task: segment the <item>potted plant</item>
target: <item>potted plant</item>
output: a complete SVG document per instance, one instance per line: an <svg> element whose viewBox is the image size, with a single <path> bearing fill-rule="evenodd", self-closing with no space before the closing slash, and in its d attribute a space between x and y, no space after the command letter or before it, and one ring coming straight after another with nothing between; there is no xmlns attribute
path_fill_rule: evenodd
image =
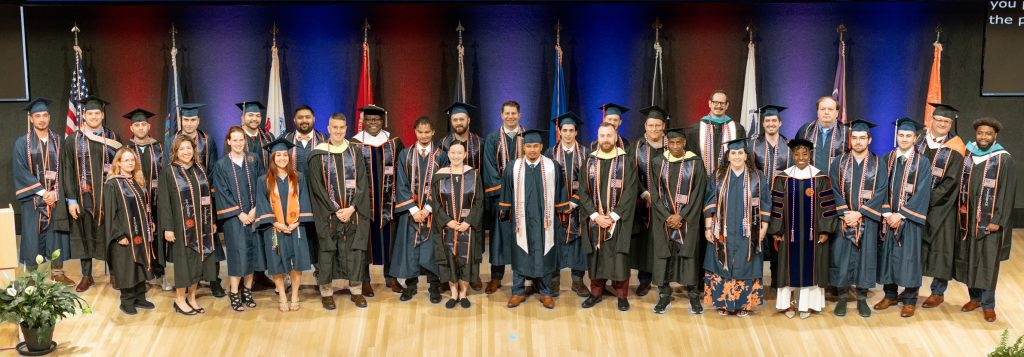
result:
<svg viewBox="0 0 1024 357"><path fill-rule="evenodd" d="M80 311L87 314L91 313L91 309L85 300L80 297L67 286L49 279L51 272L50 264L43 264L44 258L40 255L35 258L39 268L33 271L28 272L12 281L5 272L5 286L0 293L0 322L10 322L19 324L25 340L18 348L19 353L36 355L48 353L57 346L52 339L53 330L58 320L74 316ZM59 249L52 253L51 260L56 260L61 254Z"/></svg>

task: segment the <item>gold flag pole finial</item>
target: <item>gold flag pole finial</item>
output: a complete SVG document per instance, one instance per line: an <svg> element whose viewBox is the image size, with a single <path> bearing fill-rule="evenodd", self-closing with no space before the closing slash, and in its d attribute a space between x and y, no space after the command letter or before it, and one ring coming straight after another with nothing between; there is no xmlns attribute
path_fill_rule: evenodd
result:
<svg viewBox="0 0 1024 357"><path fill-rule="evenodd" d="M745 29L748 35L748 42L753 44L754 40L754 34L755 28L752 22L750 22L746 27Z"/></svg>
<svg viewBox="0 0 1024 357"><path fill-rule="evenodd" d="M847 31L847 29L845 25L844 24L840 24L837 28L837 32L839 33L840 37L840 41L843 41L844 39L844 35Z"/></svg>

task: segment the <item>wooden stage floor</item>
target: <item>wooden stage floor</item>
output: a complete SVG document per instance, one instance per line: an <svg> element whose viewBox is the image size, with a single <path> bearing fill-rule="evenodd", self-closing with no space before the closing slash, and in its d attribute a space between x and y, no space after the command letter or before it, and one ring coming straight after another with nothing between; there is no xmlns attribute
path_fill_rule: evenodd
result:
<svg viewBox="0 0 1024 357"><path fill-rule="evenodd" d="M506 308L511 274L507 274L503 288L493 296L471 291L472 308L448 310L427 300L426 284L421 277L420 292L411 302L400 302L397 295L384 288L380 268L373 268L377 296L368 299L369 308L356 309L345 295L336 295L338 310L325 312L313 287L301 290L301 311L279 313L273 291L256 292L257 309L241 313L230 311L227 298L211 298L207 289L201 289L200 303L208 312L203 316L185 316L172 312L173 293L151 288L148 297L157 304L157 310L141 310L137 316L126 316L118 310L118 292L110 288L108 277L99 276L97 285L84 294L96 312L60 322L54 336L61 346L53 355L140 356L154 355L261 356L512 356L638 355L675 356L701 354L744 356L877 355L881 353L920 356L980 356L994 349L1004 328L1010 330L1011 342L1024 331L1024 243L1024 231L1015 232L1012 259L1003 263L997 296L997 322L984 323L981 312L960 313L960 306L968 300L965 286L951 283L944 306L934 309L919 308L914 318L900 318L898 307L879 312L867 319L858 316L852 302L847 317L839 318L831 314L833 303L828 304L827 311L805 320L788 318L775 312L773 299L748 318L718 316L713 310L701 315L688 314L686 296L678 291L667 315L656 315L650 311L657 299L656 289L643 298L631 297L632 310L618 312L612 298L587 311L578 306L583 301L568 290L569 272L563 271L562 293L554 310L545 310L535 297L514 310ZM873 304L881 298L880 285L871 291L868 302ZM919 303L928 295L930 278L925 279ZM77 264L70 263L69 276L78 280ZM313 285L313 274L305 273L302 283ZM10 349L0 354L15 355Z"/></svg>

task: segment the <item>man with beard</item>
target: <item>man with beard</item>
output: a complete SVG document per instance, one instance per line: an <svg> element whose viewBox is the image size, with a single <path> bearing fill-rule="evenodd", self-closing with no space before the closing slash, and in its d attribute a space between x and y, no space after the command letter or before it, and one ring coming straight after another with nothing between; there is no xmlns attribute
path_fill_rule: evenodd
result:
<svg viewBox="0 0 1024 357"><path fill-rule="evenodd" d="M888 176L887 167L868 149L871 141L871 129L875 124L862 120L855 120L850 123L850 139L851 151L843 155L831 165L829 173L836 199L836 208L840 222L839 232L831 243L829 277L829 285L838 291L837 302L833 314L841 317L846 315L849 286L856 286L857 311L863 317L869 317L872 313L866 301L867 290L875 286L877 277L878 235L880 225L883 221L881 216Z"/></svg>
<svg viewBox="0 0 1024 357"><path fill-rule="evenodd" d="M268 144L274 140L271 134L266 131L263 126L261 111L267 109L260 101L247 101L236 104L242 112L241 118L242 126L247 142L246 150L257 157L264 167L269 167L269 152L263 149L264 145Z"/></svg>
<svg viewBox="0 0 1024 357"><path fill-rule="evenodd" d="M1012 216L1015 190L1015 172L1013 158L996 140L1003 125L995 118L985 117L974 120L973 125L976 132L976 142L967 143L968 154L961 171L960 192L958 201L960 229L953 277L968 286L970 301L960 309L964 312L970 312L981 307L985 321L992 322L996 321L995 304L995 291L1001 262L1009 259L1012 237L1010 222Z"/></svg>
<svg viewBox="0 0 1024 357"><path fill-rule="evenodd" d="M618 300L617 308L621 311L627 311L630 307L627 298L630 273L629 264L632 224L637 195L637 179L635 161L629 158L625 151L615 145L619 141L614 125L610 123L602 123L598 131L598 150L590 153L584 163L581 170L586 172L587 178L583 180L578 194L581 217L586 217L581 224L585 243L585 250L588 256L588 270L591 281L591 296L582 303L582 308L591 308L602 300L606 282L612 279L612 285Z"/></svg>
<svg viewBox="0 0 1024 357"><path fill-rule="evenodd" d="M965 144L959 136L950 132L957 119L957 109L949 105L938 103L930 103L934 108L931 125L919 136L914 149L929 159L931 163L930 172L932 176L932 188L925 234L922 244L922 275L933 277L930 287L930 295L922 304L922 308L933 308L941 305L944 300L944 293L953 274L954 259L957 242L956 201L962 173L957 170L963 166L966 151Z"/></svg>
<svg viewBox="0 0 1024 357"><path fill-rule="evenodd" d="M472 105L460 102L455 102L447 108L446 113L449 119L449 125L451 132L441 140L441 154L443 162L447 162L447 150L453 142L458 141L463 142L466 149L466 158L464 162L469 167L482 171L482 154L484 142L480 136L470 131L471 117L470 111L477 108ZM492 231L494 226L494 220L490 211L491 203L486 201L483 207L487 207L483 215L483 230ZM481 280L470 282L471 287L478 291L483 288ZM440 289L444 290L447 286L443 283Z"/></svg>
<svg viewBox="0 0 1024 357"><path fill-rule="evenodd" d="M705 172L709 177L714 175L718 166L724 164L724 157L725 147L723 143L746 137L745 129L737 122L728 116L726 112L729 107L728 97L724 91L718 90L711 94L708 102L709 114L701 118L698 123L690 128L687 137L687 150L697 153L701 157L705 168Z"/></svg>
<svg viewBox="0 0 1024 357"><path fill-rule="evenodd" d="M290 142L294 145L291 149L292 162L296 171L306 178L307 186L309 181L308 170L309 166L308 162L311 151L318 145L327 141L327 137L314 129L315 118L313 109L307 105L303 104L296 108L293 115L294 131L284 133L281 137ZM311 255L311 261L315 269L318 261L317 248L318 240L314 224L310 223L303 223L306 227L307 241ZM314 275L319 275L318 271L314 269Z"/></svg>
<svg viewBox="0 0 1024 357"><path fill-rule="evenodd" d="M382 108L372 104L359 108L364 131L355 134L351 139L354 148L361 153L368 172L367 178L369 183L372 224L368 263L375 265L382 265L387 287L396 293L401 294L403 289L391 272L391 256L393 252L395 188L397 156L404 146L399 136L392 137L391 133L384 129L387 125L387 112ZM363 294L368 297L373 297L374 293L370 283L370 276L368 272L363 278Z"/></svg>

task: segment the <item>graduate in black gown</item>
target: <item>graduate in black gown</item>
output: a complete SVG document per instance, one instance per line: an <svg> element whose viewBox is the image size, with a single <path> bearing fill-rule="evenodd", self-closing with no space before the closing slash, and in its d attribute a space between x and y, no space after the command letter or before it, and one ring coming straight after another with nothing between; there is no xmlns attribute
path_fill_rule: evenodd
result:
<svg viewBox="0 0 1024 357"><path fill-rule="evenodd" d="M829 260L829 238L837 229L836 203L831 181L825 173L810 164L815 145L806 139L796 138L788 142L793 158L794 165L776 174L771 187L771 220L768 233L773 236L778 254L777 269L772 270L772 279L776 281L777 291L776 309L792 319L798 310L802 319L810 318L812 312L822 312L825 306L825 288L828 284ZM796 301L791 301L794 293L798 296Z"/></svg>
<svg viewBox="0 0 1024 357"><path fill-rule="evenodd" d="M107 101L91 96L82 100L84 121L81 120L79 129L65 138L61 150L59 177L61 181L60 185L68 208L66 212L57 212L57 222L67 221L70 228L70 240L71 246L69 258L80 259L82 270L82 278L76 288L76 292L84 292L95 283L92 277L93 259L105 260L106 240L103 235L102 219L103 215L102 207L105 177L115 152L122 147L119 137L111 130L103 126Z"/></svg>
<svg viewBox="0 0 1024 357"><path fill-rule="evenodd" d="M589 154L584 162L581 171L586 173L586 179L582 180L578 196L585 251L588 256L588 271L590 278L591 296L580 305L584 308L591 308L602 300L606 282L610 279L618 302L617 307L621 312L630 309L627 298L630 273L629 263L632 224L637 195L637 179L635 163L622 148L617 147L618 137L614 125L607 123L602 123L598 131L599 149Z"/></svg>
<svg viewBox="0 0 1024 357"><path fill-rule="evenodd" d="M133 135L124 145L133 150L138 160L137 164L141 168L145 183L142 187L147 192L146 199L150 209L150 219L155 223L157 214L156 199L156 192L158 185L159 174L163 166L164 160L163 145L149 135L151 127L148 119L156 115L140 108L121 116L131 122L130 129ZM163 257L165 253L165 245L154 242L153 247L153 260L152 269L154 276L158 278L164 276ZM160 285L158 281L154 281L154 285Z"/></svg>
<svg viewBox="0 0 1024 357"><path fill-rule="evenodd" d="M443 138L440 145L442 152L443 160L447 162L447 152L450 145L456 141L460 141L464 143L466 150L465 164L477 170L480 175L483 171L483 161L484 140L477 134L470 131L471 117L470 111L477 109L475 106L460 102L455 102L447 108L446 113L449 119L449 134ZM483 222L482 230L491 231L494 225L494 221L490 207L485 201L482 218ZM484 288L478 274L476 280L470 282L470 287L478 291Z"/></svg>
<svg viewBox="0 0 1024 357"><path fill-rule="evenodd" d="M985 117L974 120L975 141L967 144L968 155L961 171L962 176L958 199L959 237L953 277L967 286L970 299L960 310L964 312L970 312L980 307L986 322L996 322L995 293L998 281L1001 263L1009 259L1012 239L1011 221L1015 192L1015 172L1013 157L996 141L1003 125L995 118Z"/></svg>
<svg viewBox="0 0 1024 357"><path fill-rule="evenodd" d="M659 287L659 297L653 311L663 315L670 305L672 292L670 283L678 283L688 288L687 294L692 314L702 314L700 281L703 271L702 265L704 244L701 227L707 180L699 156L685 149L685 129L677 128L666 131L666 150L660 155L652 158L650 196L652 204L651 236L645 249L652 253L649 257L653 282Z"/></svg>
<svg viewBox="0 0 1024 357"><path fill-rule="evenodd" d="M711 178L717 171L717 167L724 164L725 149L723 144L729 141L746 137L745 128L726 114L729 104L728 97L724 91L714 91L708 99L709 114L701 118L696 125L690 127L687 134L687 150L697 153L701 158L704 165L706 174Z"/></svg>
<svg viewBox="0 0 1024 357"><path fill-rule="evenodd" d="M172 159L160 176L157 194L158 206L167 208L158 211L157 237L162 236L168 243L170 256L174 262L174 284L176 295L173 304L175 311L187 315L201 314L206 312L196 301L196 290L200 280L215 281L217 260L214 254L216 229L211 189L206 171L198 162L193 141L185 136L177 136L170 149Z"/></svg>
<svg viewBox="0 0 1024 357"><path fill-rule="evenodd" d="M856 286L857 312L863 317L868 317L872 314L866 299L868 290L876 285L879 233L883 220L882 215L888 184L888 174L886 165L880 158L869 150L871 139L871 129L875 124L862 120L850 121L850 151L833 162L829 172L836 198L836 210L840 219L838 232L831 241L829 276L829 285L837 290L837 303L833 312L837 316L846 316L849 287Z"/></svg>
<svg viewBox="0 0 1024 357"><path fill-rule="evenodd" d="M370 203L372 223L370 227L370 240L368 264L382 265L385 278L385 286L397 293L402 293L403 289L391 272L391 258L395 229L394 217L396 168L398 154L404 147L403 140L387 131L387 112L382 108L375 105L370 105L359 108L364 129L351 137L353 148L360 152L367 170L368 188L370 192ZM368 297L374 297L374 292L370 283L370 275L366 273L363 277L363 294Z"/></svg>
<svg viewBox="0 0 1024 357"><path fill-rule="evenodd" d="M815 146L811 160L811 165L823 171L828 169L833 161L848 150L848 138L847 127L838 123L839 107L835 99L830 96L823 96L816 101L817 119L801 126L795 137L809 141Z"/></svg>
<svg viewBox="0 0 1024 357"><path fill-rule="evenodd" d="M153 277L154 254L153 247L155 225L151 218L146 179L134 148L122 147L116 154L105 184L106 194L103 201L105 216L103 224L107 245L107 252L115 287L120 290L120 310L129 315L137 315L137 308L152 309L156 306L145 299L146 281Z"/></svg>
<svg viewBox="0 0 1024 357"><path fill-rule="evenodd" d="M26 106L28 126L25 135L16 138L12 152L13 156L11 163L14 181L15 199L20 203L21 238L18 250L18 261L29 270L33 270L37 267L36 256L41 256L45 259L50 259L53 252L58 250L62 253L51 263L53 280L71 286L76 283L64 274L63 263L71 252L69 236L66 231L60 231L54 218L56 213L67 209L63 196L59 174L59 161L61 150L60 137L49 128L50 116L47 106L52 102L45 98L37 98Z"/></svg>
<svg viewBox="0 0 1024 357"><path fill-rule="evenodd" d="M705 271L704 278L705 302L715 307L722 316L730 315L745 317L763 303L763 247L768 226L769 212L764 210L770 205L767 181L754 166L746 148L747 138L726 141L725 161L707 185L705 193L705 238L708 243L703 264Z"/></svg>
<svg viewBox="0 0 1024 357"><path fill-rule="evenodd" d="M258 195L256 189L257 180L265 171L256 156L246 151L246 140L242 127L234 126L229 129L225 139L225 146L230 151L213 165L210 176L214 192L214 203L217 219L223 232L229 279L228 294L230 306L235 312L257 307L252 294L254 272L266 270L266 257L263 251L263 238L256 230L256 199Z"/></svg>
<svg viewBox="0 0 1024 357"><path fill-rule="evenodd" d="M436 205L430 201L430 185L435 171L444 166L442 152L433 142L434 128L429 117L419 117L413 124L417 140L415 144L399 152L397 163L396 202L394 210L397 217L395 240L391 258L391 275L399 279L404 279L406 285L399 300L408 301L415 296L420 275L427 275L429 301L434 304L441 302L439 273L434 254L434 241L430 239L432 221L430 217Z"/></svg>
<svg viewBox="0 0 1024 357"><path fill-rule="evenodd" d="M580 171L587 152L577 139L582 122L574 113L569 112L554 119L558 129L558 141L548 149L545 155L557 163L563 171L563 179L567 197L577 198L581 180L586 179ZM558 264L559 270L570 269L572 283L571 290L579 296L585 298L590 296L589 289L583 280L587 267L587 256L584 250L580 227L580 215L577 204L572 203L568 211L559 212L557 221L560 231L556 238L556 249L558 253ZM558 273L552 280L552 289L556 298L559 294L560 282Z"/></svg>
<svg viewBox="0 0 1024 357"><path fill-rule="evenodd" d="M497 218L498 202L502 187L502 181L505 169L522 156L522 134L524 130L520 125L520 106L517 102L509 100L502 104L502 127L486 136L484 143L482 175L485 195L485 203L490 213L486 215L494 220L490 233L488 255L490 267L490 279L485 290L485 294L492 294L500 288L505 272L505 266L509 264L511 259L511 243L514 239L514 232L510 222L501 220Z"/></svg>
<svg viewBox="0 0 1024 357"><path fill-rule="evenodd" d="M524 156L510 164L504 175L499 205L499 216L511 222L515 231L511 259L513 274L512 296L507 305L510 309L516 307L526 299L525 280L532 280L534 289L540 296L540 300L545 308L553 309L555 305L551 288L551 277L558 272L558 255L555 246L557 227L554 221L557 213L566 212L570 205L563 186L562 169L550 159L541 155L547 130L528 130L523 133Z"/></svg>
<svg viewBox="0 0 1024 357"><path fill-rule="evenodd" d="M439 270L440 280L449 283L451 298L444 306L450 309L458 305L468 309L471 304L467 296L470 282L479 281L479 270L484 246L483 237L483 187L480 171L466 164L465 160L468 156L468 144L458 141L454 141L448 145L446 158L451 164L440 169L433 175L430 187L432 203L437 211L431 214L432 221L431 234L434 242L435 258Z"/></svg>
<svg viewBox="0 0 1024 357"><path fill-rule="evenodd" d="M332 284L333 280L345 280L351 295L350 299L357 307L364 308L368 305L362 294L363 278L368 274L367 263L369 245L370 213L370 193L368 189L368 172L361 154L345 138L347 123L343 113L333 113L328 123L329 141L321 144L311 152L308 184L318 239L319 255L318 259L319 271L317 278L323 307L328 310L335 310Z"/></svg>
<svg viewBox="0 0 1024 357"><path fill-rule="evenodd" d="M623 120L622 116L631 109L620 105L610 102L599 107L598 109L602 111L602 123L607 123L612 124L615 129L617 134ZM630 146L630 142L626 139L619 135L614 145L619 148L626 149ZM593 152L599 150L599 142L595 138L587 147L589 152Z"/></svg>
<svg viewBox="0 0 1024 357"><path fill-rule="evenodd" d="M888 185L882 213L884 220L881 233L883 237L879 249L878 272L878 283L883 284L884 298L874 306L874 310L882 310L900 303L904 304L899 315L905 318L911 317L915 314L919 288L922 283L921 249L924 236L932 185L932 178L929 159L914 149L917 133L924 125L908 118L901 118L895 122L897 147L883 156L882 161L886 164L888 175ZM899 286L905 288L901 295L897 296Z"/></svg>
<svg viewBox="0 0 1024 357"><path fill-rule="evenodd" d="M293 144L284 138L280 138L263 147L269 152L270 165L265 175L258 178L256 185L256 225L261 232L267 271L272 277L279 296L279 308L282 312L299 310L298 295L302 272L311 270L311 253L305 240L309 238L302 223L313 221L313 215L308 196L305 177L293 169L293 158L290 153ZM287 273L291 279L290 304L286 295L284 278Z"/></svg>
<svg viewBox="0 0 1024 357"><path fill-rule="evenodd" d="M653 213L651 191L654 187L657 179L653 162L656 158L661 157L666 148L666 140L665 133L670 117L665 110L657 106L652 106L639 110L645 116L644 125L645 131L644 136L639 139L627 149L628 154L633 158L638 169L638 191L641 200L637 201L635 217L633 223L631 255L631 268L637 269L638 285L636 289L636 296L646 296L650 289L653 276L654 252L651 244L652 234L651 225Z"/></svg>
<svg viewBox="0 0 1024 357"><path fill-rule="evenodd" d="M928 158L931 163L932 191L929 203L929 213L926 222L926 234L922 243L922 275L933 277L930 287L930 295L922 304L922 308L936 308L944 302L944 293L953 274L954 259L958 240L957 207L956 203L960 186L961 173L959 169L963 166L966 149L964 141L952 130L958 118L958 110L950 105L938 103L930 103L934 108L931 123L919 136L915 144L915 150Z"/></svg>

